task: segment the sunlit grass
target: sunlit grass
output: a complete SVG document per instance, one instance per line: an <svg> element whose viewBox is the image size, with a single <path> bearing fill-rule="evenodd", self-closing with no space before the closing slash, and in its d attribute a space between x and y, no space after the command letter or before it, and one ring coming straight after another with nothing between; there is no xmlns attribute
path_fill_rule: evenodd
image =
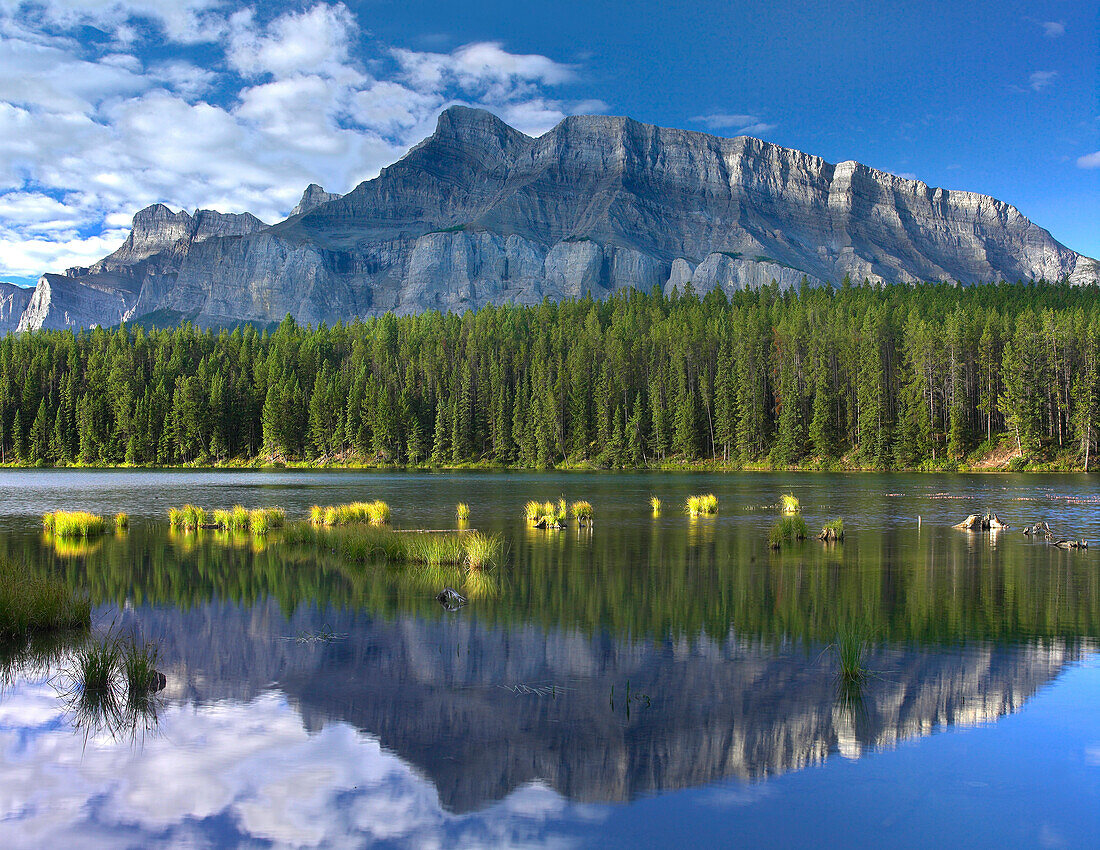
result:
<svg viewBox="0 0 1100 850"><path fill-rule="evenodd" d="M207 513L203 508L187 504L179 508L170 508L168 512L170 526L174 529L184 531L195 531L207 524Z"/></svg>
<svg viewBox="0 0 1100 850"><path fill-rule="evenodd" d="M249 529L253 535L265 535L273 530L281 528L285 525L285 511L281 508L275 507L273 508L258 508L249 512Z"/></svg>
<svg viewBox="0 0 1100 850"><path fill-rule="evenodd" d="M113 518L113 525L115 532L126 531L129 527L129 516L123 512L117 512Z"/></svg>
<svg viewBox="0 0 1100 850"><path fill-rule="evenodd" d="M658 516L661 511L661 499L653 495L650 499L650 503L653 515Z"/></svg>
<svg viewBox="0 0 1100 850"><path fill-rule="evenodd" d="M472 532L462 536L466 562L469 567L477 569L496 561L502 548L501 538L497 535L485 535L478 532Z"/></svg>
<svg viewBox="0 0 1100 850"><path fill-rule="evenodd" d="M695 495L688 498L686 505L686 510L689 515L693 516L718 514L718 498L713 494L705 494L703 495Z"/></svg>
<svg viewBox="0 0 1100 850"><path fill-rule="evenodd" d="M820 539L828 541L838 541L843 539L844 535L844 524L842 518L837 518L833 520L825 523L819 535Z"/></svg>
<svg viewBox="0 0 1100 850"><path fill-rule="evenodd" d="M470 514L470 508L468 504L463 502L461 502L456 505L456 517L459 522L465 522L469 520Z"/></svg>
<svg viewBox="0 0 1100 850"><path fill-rule="evenodd" d="M107 526L106 520L102 517L86 511L58 511L43 515L43 526L44 530L59 537L91 537L105 533Z"/></svg>
<svg viewBox="0 0 1100 850"><path fill-rule="evenodd" d="M391 511L389 505L383 501L378 500L370 502L356 502L338 505L326 506L312 506L309 515L309 522L315 525L331 526L346 525L365 522L376 525L383 525L389 522L391 515Z"/></svg>
<svg viewBox="0 0 1100 850"><path fill-rule="evenodd" d="M543 503L536 501L528 501L524 508L524 516L527 521L532 522L537 522L543 515Z"/></svg>
<svg viewBox="0 0 1100 850"><path fill-rule="evenodd" d="M593 517L593 507L589 501L582 500L571 503L570 510L573 517L577 519L582 524L591 524Z"/></svg>
<svg viewBox="0 0 1100 850"><path fill-rule="evenodd" d="M780 498L780 506L782 511L787 514L795 514L800 512L800 501L792 494L783 494Z"/></svg>

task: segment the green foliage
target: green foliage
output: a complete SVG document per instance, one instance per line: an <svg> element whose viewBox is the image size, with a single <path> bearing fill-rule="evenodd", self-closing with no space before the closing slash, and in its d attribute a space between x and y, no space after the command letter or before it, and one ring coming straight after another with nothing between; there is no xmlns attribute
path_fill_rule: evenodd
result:
<svg viewBox="0 0 1100 850"><path fill-rule="evenodd" d="M661 505L661 499L653 495L650 499L650 505L654 516L660 515Z"/></svg>
<svg viewBox="0 0 1100 850"><path fill-rule="evenodd" d="M573 517L584 522L590 522L593 518L593 507L590 502L583 500L571 503L570 510Z"/></svg>
<svg viewBox="0 0 1100 850"><path fill-rule="evenodd" d="M284 321L274 333L247 326L222 334L186 326L164 330L43 331L0 338L0 464L150 465L272 463L593 465L615 467L701 463L924 468L967 458L980 441L1009 440L1026 458L1064 457L1083 466L1100 438L1100 289L1059 284L1002 284L961 287L948 285L811 287L782 292L776 286L727 295L620 291L601 303L589 298L534 306L494 305L460 315L429 313L310 328Z"/></svg>
<svg viewBox="0 0 1100 850"><path fill-rule="evenodd" d="M43 515L43 526L45 531L58 537L63 538L80 537L85 538L92 537L105 533L107 526L106 520L102 517L85 511L58 511Z"/></svg>
<svg viewBox="0 0 1100 850"><path fill-rule="evenodd" d="M783 513L790 514L795 514L800 512L800 501L792 494L783 494L780 498L780 506Z"/></svg>
<svg viewBox="0 0 1100 850"><path fill-rule="evenodd" d="M713 515L718 513L718 502L717 497L713 494L707 494L705 495L697 495L689 497L686 504L686 510L691 516L708 515Z"/></svg>

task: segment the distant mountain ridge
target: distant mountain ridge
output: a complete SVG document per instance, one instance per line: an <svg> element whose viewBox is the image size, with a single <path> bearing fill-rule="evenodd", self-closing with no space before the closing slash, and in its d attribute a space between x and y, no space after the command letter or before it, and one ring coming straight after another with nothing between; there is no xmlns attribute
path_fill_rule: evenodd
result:
<svg viewBox="0 0 1100 850"><path fill-rule="evenodd" d="M1010 205L980 194L939 189L850 162L837 163L748 137L729 139L604 116L571 116L537 139L528 137L485 111L453 106L441 114L435 132L383 172L341 197L311 183L289 219L269 227L253 216L201 210L192 215L155 205L139 212L125 245L90 267L43 275L16 325L19 330L113 324L154 314L210 325L278 321L289 312L302 322L348 320L389 311L457 310L504 302L529 303L591 293L597 298L623 286L681 288L690 281L697 292L721 287L728 292L767 284L838 283L845 277L876 282L1046 280L1083 284L1100 280L1100 264L1063 246Z"/></svg>

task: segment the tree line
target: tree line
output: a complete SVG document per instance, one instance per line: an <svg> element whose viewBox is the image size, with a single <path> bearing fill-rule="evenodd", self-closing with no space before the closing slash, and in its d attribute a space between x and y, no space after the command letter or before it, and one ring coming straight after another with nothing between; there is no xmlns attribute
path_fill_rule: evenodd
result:
<svg viewBox="0 0 1100 850"><path fill-rule="evenodd" d="M191 326L10 334L0 340L0 462L30 465L111 464L160 465L305 461L449 466L478 463L540 468L561 465L632 467L714 462L733 467L838 466L883 469L949 468L1001 447L1018 465L1044 462L1062 467L1088 468L1100 434L1100 288L1054 284L871 286L846 283L839 287L764 288L734 294L622 290L601 301L590 297L533 306L502 305L456 314L392 315L312 329L289 318L270 330L246 326L216 331Z"/></svg>

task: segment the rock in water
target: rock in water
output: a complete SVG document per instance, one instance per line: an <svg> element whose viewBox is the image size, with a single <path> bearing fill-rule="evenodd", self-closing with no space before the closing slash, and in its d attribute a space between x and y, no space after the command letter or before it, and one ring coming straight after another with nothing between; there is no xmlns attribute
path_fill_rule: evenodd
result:
<svg viewBox="0 0 1100 850"><path fill-rule="evenodd" d="M540 138L527 137L488 112L456 106L441 113L435 133L377 176L339 197L311 184L290 218L269 228L250 215L173 212L159 204L137 213L130 237L119 250L90 267L44 277L18 325L21 329L117 324L121 318L168 322L191 319L204 326L278 322L289 312L301 322L334 322L383 313L465 309L501 302L536 303L590 292L597 298L623 286L739 290L776 281L781 287L851 279L890 282L1041 279L1088 283L1100 279L1099 264L1064 247L1010 205L976 193L940 189L851 162L836 163L749 137L729 139L604 116L570 116Z"/></svg>
<svg viewBox="0 0 1100 850"><path fill-rule="evenodd" d="M456 611L467 603L468 599L452 588L446 587L436 595L436 599L447 611Z"/></svg>

